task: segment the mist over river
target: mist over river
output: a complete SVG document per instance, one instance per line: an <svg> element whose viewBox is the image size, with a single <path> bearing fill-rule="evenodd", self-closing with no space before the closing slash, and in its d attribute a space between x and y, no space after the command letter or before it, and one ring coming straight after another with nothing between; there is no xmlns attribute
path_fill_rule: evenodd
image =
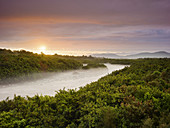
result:
<svg viewBox="0 0 170 128"><path fill-rule="evenodd" d="M106 68L100 68L84 70L75 70L57 73L49 74L51 76L47 77L44 77L44 78L33 81L29 81L20 83L18 83L7 85L0 86L0 100L4 100L8 97L10 99L14 97L14 94L24 96L28 95L29 97L33 96L37 94L41 95L47 95L54 96L56 92L54 91L57 91L64 88L64 87L67 89L73 89L81 87L92 82L96 81L100 78L116 70L122 69L127 65L104 64L108 67Z"/></svg>

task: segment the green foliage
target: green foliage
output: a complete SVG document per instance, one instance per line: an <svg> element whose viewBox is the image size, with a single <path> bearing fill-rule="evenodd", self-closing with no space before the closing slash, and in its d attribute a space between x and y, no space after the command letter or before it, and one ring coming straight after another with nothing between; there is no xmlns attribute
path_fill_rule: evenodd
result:
<svg viewBox="0 0 170 128"><path fill-rule="evenodd" d="M66 128L88 127L92 128L95 127L114 128L118 127L127 128L137 128L146 127L144 128L159 127L161 128L166 127L170 127L169 121L170 113L170 94L169 90L170 84L170 76L169 78L170 70L169 71L170 63L170 59L144 59L140 60L134 60L130 67L127 67L121 70L112 73L102 78L97 81L82 87L77 91L73 89L69 90L65 90L65 89L58 91L54 97L48 96L41 96L37 95L33 97L28 97L24 98L19 96L15 96L13 100L5 100L0 102L0 127L4 128L11 127L55 127L59 128L68 127Z"/></svg>
<svg viewBox="0 0 170 128"><path fill-rule="evenodd" d="M79 62L75 60L71 59L62 59L55 56L48 55L44 55L32 54L34 53L23 51L25 50L17 51L13 52L9 50L4 50L0 49L0 84L4 84L6 82L15 82L23 80L34 77L32 74L33 73L46 72L55 72L68 70L81 68L82 66L83 65Z"/></svg>
<svg viewBox="0 0 170 128"><path fill-rule="evenodd" d="M48 72L59 72L69 70L77 69L81 68L86 69L102 67L106 67L103 63L109 62L111 60L106 59L102 59L94 58L90 56L89 57L85 56L78 57L70 56L63 56L55 54L56 55L46 55L42 53L40 55L38 54L34 54L34 53L23 50L17 51L13 51L4 49L0 49L0 85L3 84L7 84L15 82L19 82L23 80L42 78L41 74L32 75L33 73ZM87 66L83 66L83 62L87 64Z"/></svg>

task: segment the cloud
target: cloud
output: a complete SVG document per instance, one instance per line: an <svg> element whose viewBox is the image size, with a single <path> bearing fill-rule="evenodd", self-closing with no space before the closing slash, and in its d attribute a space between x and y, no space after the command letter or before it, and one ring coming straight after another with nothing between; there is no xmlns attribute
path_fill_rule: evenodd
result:
<svg viewBox="0 0 170 128"><path fill-rule="evenodd" d="M154 25L170 25L169 20L170 22L170 14L169 16L170 8L170 0L141 0L143 1L135 0L126 0L126 2L122 0L85 0L87 1L81 0L64 0L60 1L52 0L31 0L27 1L23 0L17 0L13 1L9 0L0 0L0 17L1 21L5 20L6 21L39 22L46 22L61 23L65 22L66 23L70 22L75 23L88 23L105 24L128 25L142 25L140 24L149 25L147 24Z"/></svg>
<svg viewBox="0 0 170 128"><path fill-rule="evenodd" d="M9 0L0 0L0 47L27 47L32 48L37 47L42 44L46 44L49 48L89 49L121 50L148 49L154 49L167 50L170 45L170 8L170 0L125 0L127 1L121 0L60 0L17 0L13 1Z"/></svg>

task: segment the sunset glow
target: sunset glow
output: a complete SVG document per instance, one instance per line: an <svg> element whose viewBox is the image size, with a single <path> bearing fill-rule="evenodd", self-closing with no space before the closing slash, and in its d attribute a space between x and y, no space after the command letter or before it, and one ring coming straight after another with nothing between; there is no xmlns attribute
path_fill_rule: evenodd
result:
<svg viewBox="0 0 170 128"><path fill-rule="evenodd" d="M63 1L55 0L44 1L40 0L30 0L26 2L21 0L12 1L6 0L4 1L0 1L0 47L4 47L12 49L17 49L21 48L33 50L36 48L42 52L46 52L50 49L62 51L65 49L64 52L71 51L96 51L98 52L103 51L108 53L113 52L117 53L124 52L128 54L142 52L170 51L170 18L169 14L170 10L170 1L166 0L161 1L151 0L143 0L141 1L129 0L125 2L121 0L105 0L101 1L95 0L88 0L84 1L80 0L68 0L70 1L62 0ZM47 49L43 46L40 45L45 45L49 48Z"/></svg>
<svg viewBox="0 0 170 128"><path fill-rule="evenodd" d="M169 111L170 105L170 27L170 0L0 0L0 127L44 127L81 128L79 127L104 128L116 127L149 128L161 128L170 126L170 115Z"/></svg>
<svg viewBox="0 0 170 128"><path fill-rule="evenodd" d="M42 52L46 50L46 47L45 46L41 46L39 49L41 50L39 51L43 51Z"/></svg>

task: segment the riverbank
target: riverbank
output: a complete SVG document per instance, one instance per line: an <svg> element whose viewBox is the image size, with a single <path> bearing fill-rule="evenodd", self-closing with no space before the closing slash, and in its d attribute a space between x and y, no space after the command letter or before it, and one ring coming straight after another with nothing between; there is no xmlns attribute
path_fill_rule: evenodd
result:
<svg viewBox="0 0 170 128"><path fill-rule="evenodd" d="M14 94L24 96L28 95L29 96L33 96L37 94L41 95L48 95L53 96L55 95L55 91L57 91L64 88L69 89L73 89L85 86L86 84L90 84L92 82L96 81L100 78L105 76L113 71L121 69L125 67L127 65L119 65L105 64L107 68L101 68L93 69L81 70L83 69L68 71L56 73L45 73L43 78L41 79L24 82L11 84L9 85L2 85L0 88L0 100L4 100L8 97L13 98Z"/></svg>
<svg viewBox="0 0 170 128"><path fill-rule="evenodd" d="M128 67L118 71L116 71L102 78L97 81L82 87L77 91L73 89L67 90L60 90L53 96L42 96L36 95L33 97L29 97L25 98L20 96L15 96L14 99L0 102L0 127L65 127L69 128L86 127L108 127L134 127L139 128L144 127L169 127L170 117L169 108L170 110L170 78L169 80L170 72L170 59L143 59L143 62L137 62Z"/></svg>
<svg viewBox="0 0 170 128"><path fill-rule="evenodd" d="M42 53L41 54L37 54L23 50L17 51L13 51L5 49L0 49L0 86L4 84L11 84L16 83L27 80L34 80L45 77L41 74L52 72L62 72L71 70L82 69L88 69L93 68L106 67L102 64L100 64L93 59L89 59L89 57L73 57L57 55L46 55ZM83 62L87 62L87 66L83 66Z"/></svg>

